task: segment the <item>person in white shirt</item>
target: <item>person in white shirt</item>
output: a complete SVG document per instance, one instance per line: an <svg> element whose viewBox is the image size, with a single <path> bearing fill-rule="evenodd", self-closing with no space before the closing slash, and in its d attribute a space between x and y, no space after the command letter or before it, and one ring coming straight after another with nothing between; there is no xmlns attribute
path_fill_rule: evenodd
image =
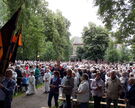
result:
<svg viewBox="0 0 135 108"><path fill-rule="evenodd" d="M35 84L35 80L34 71L32 71L30 72L29 81L28 90L26 91L26 95L30 95L35 94L36 90Z"/></svg>
<svg viewBox="0 0 135 108"><path fill-rule="evenodd" d="M76 91L77 95L77 100L79 103L79 108L88 108L88 104L90 96L89 92L90 94L90 89L88 80L89 78L88 79L88 74L83 74L82 76L82 80L80 84L77 92Z"/></svg>
<svg viewBox="0 0 135 108"><path fill-rule="evenodd" d="M61 81L61 85L63 85L65 83L66 77L67 76L64 76ZM62 90L61 95L64 99L65 97L65 96L63 92L63 88L61 86L61 92Z"/></svg>
<svg viewBox="0 0 135 108"><path fill-rule="evenodd" d="M94 99L94 108L101 108L100 104L102 97L104 93L104 89L105 85L104 81L102 80L100 75L102 75L98 72L97 71L95 79L93 79L91 83L92 95Z"/></svg>
<svg viewBox="0 0 135 108"><path fill-rule="evenodd" d="M51 78L50 70L48 69L47 69L45 74L44 75L43 79L45 84L45 92L43 93L49 93L50 87L49 86Z"/></svg>
<svg viewBox="0 0 135 108"><path fill-rule="evenodd" d="M73 99L74 98L76 98L76 94L78 87L79 83L79 79L73 71L72 76L74 79L74 86L72 94Z"/></svg>

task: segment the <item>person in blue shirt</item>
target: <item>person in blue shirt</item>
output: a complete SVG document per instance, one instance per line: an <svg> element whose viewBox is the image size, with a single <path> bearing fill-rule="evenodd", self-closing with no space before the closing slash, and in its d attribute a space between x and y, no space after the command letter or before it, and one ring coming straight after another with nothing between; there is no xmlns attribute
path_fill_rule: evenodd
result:
<svg viewBox="0 0 135 108"><path fill-rule="evenodd" d="M12 74L12 70L8 69L7 71L6 69L5 77L2 81L1 83L0 81L0 108L11 108L11 104L14 92L15 88L15 82L12 78L13 72Z"/></svg>
<svg viewBox="0 0 135 108"><path fill-rule="evenodd" d="M22 84L22 88L23 86L25 93L28 89L28 85L29 81L28 77L26 77L26 73L23 73Z"/></svg>

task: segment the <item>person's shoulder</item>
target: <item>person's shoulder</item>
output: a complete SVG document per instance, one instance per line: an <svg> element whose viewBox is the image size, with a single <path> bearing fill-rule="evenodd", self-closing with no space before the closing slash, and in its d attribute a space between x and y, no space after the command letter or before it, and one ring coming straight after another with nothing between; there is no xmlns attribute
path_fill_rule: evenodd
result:
<svg viewBox="0 0 135 108"><path fill-rule="evenodd" d="M117 82L120 82L120 78L116 77Z"/></svg>
<svg viewBox="0 0 135 108"><path fill-rule="evenodd" d="M101 79L99 80L103 83L105 82Z"/></svg>
<svg viewBox="0 0 135 108"><path fill-rule="evenodd" d="M59 78L57 79L60 81L63 79Z"/></svg>
<svg viewBox="0 0 135 108"><path fill-rule="evenodd" d="M16 82L14 79L10 79L8 83L10 84L8 85L15 85L16 83Z"/></svg>
<svg viewBox="0 0 135 108"><path fill-rule="evenodd" d="M107 79L107 83L108 82L112 81L110 77Z"/></svg>
<svg viewBox="0 0 135 108"><path fill-rule="evenodd" d="M72 78L71 76L71 80L74 80L73 76Z"/></svg>
<svg viewBox="0 0 135 108"><path fill-rule="evenodd" d="M81 85L84 87L89 87L89 85L88 81L86 81Z"/></svg>
<svg viewBox="0 0 135 108"><path fill-rule="evenodd" d="M135 83L132 87L135 91Z"/></svg>
<svg viewBox="0 0 135 108"><path fill-rule="evenodd" d="M89 85L89 82L87 81L84 82L86 83L84 84Z"/></svg>
<svg viewBox="0 0 135 108"><path fill-rule="evenodd" d="M92 83L97 81L95 80L97 79L90 79L89 81L93 82Z"/></svg>

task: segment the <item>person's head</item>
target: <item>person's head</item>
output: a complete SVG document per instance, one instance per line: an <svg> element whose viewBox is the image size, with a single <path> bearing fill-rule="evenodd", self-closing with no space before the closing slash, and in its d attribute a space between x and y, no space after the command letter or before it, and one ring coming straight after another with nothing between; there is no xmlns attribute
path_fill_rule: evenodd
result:
<svg viewBox="0 0 135 108"><path fill-rule="evenodd" d="M46 69L47 74L49 72L51 71L48 69Z"/></svg>
<svg viewBox="0 0 135 108"><path fill-rule="evenodd" d="M54 73L54 77L55 77L59 78L60 76L59 71L55 71Z"/></svg>
<svg viewBox="0 0 135 108"><path fill-rule="evenodd" d="M98 81L98 78L99 80L101 75L99 71L95 74L97 75L95 77Z"/></svg>
<svg viewBox="0 0 135 108"><path fill-rule="evenodd" d="M26 71L24 71L23 75L22 73L23 77L26 77Z"/></svg>
<svg viewBox="0 0 135 108"><path fill-rule="evenodd" d="M67 75L68 77L72 77L72 70L70 69L67 70Z"/></svg>
<svg viewBox="0 0 135 108"><path fill-rule="evenodd" d="M110 77L110 72L106 72L107 77Z"/></svg>
<svg viewBox="0 0 135 108"><path fill-rule="evenodd" d="M30 74L31 76L34 75L34 71L31 71Z"/></svg>
<svg viewBox="0 0 135 108"><path fill-rule="evenodd" d="M28 68L32 69L33 67L33 65L29 65L31 66Z"/></svg>
<svg viewBox="0 0 135 108"><path fill-rule="evenodd" d="M17 64L16 69L20 69L20 66L18 65Z"/></svg>
<svg viewBox="0 0 135 108"><path fill-rule="evenodd" d="M12 78L13 74L12 70L11 69L7 69L5 74L6 78Z"/></svg>
<svg viewBox="0 0 135 108"><path fill-rule="evenodd" d="M126 77L126 72L122 72L121 76L124 77Z"/></svg>
<svg viewBox="0 0 135 108"><path fill-rule="evenodd" d="M39 68L38 64L36 67L37 68Z"/></svg>
<svg viewBox="0 0 135 108"><path fill-rule="evenodd" d="M134 73L131 72L129 75L129 79L131 77L134 77Z"/></svg>
<svg viewBox="0 0 135 108"><path fill-rule="evenodd" d="M88 78L88 74L84 73L82 76L82 80L88 80L89 76Z"/></svg>
<svg viewBox="0 0 135 108"><path fill-rule="evenodd" d="M110 75L111 79L115 79L116 77L116 71L114 70L113 69L110 73Z"/></svg>
<svg viewBox="0 0 135 108"><path fill-rule="evenodd" d="M135 78L131 77L130 79L129 77L128 84L130 85L134 85L135 83Z"/></svg>
<svg viewBox="0 0 135 108"><path fill-rule="evenodd" d="M74 71L72 74L72 77L75 77L76 76Z"/></svg>

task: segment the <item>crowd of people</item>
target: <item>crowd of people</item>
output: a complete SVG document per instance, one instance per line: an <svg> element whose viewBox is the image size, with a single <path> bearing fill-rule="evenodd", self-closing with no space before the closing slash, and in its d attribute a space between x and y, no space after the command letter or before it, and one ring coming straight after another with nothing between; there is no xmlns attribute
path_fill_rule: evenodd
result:
<svg viewBox="0 0 135 108"><path fill-rule="evenodd" d="M44 83L44 93L48 94L48 104L49 108L53 107L52 106L51 102L53 97L54 97L55 103L55 107L58 108L59 106L62 108L71 108L74 106L71 100L71 98L73 99L77 99L78 107L81 108L89 108L89 100L92 99L94 100L94 108L101 108L100 102L102 101L104 96L107 99L103 100L107 102L106 108L110 108L112 102L114 103L113 108L117 108L118 104L118 99L121 98L125 100L126 101L123 102L127 104L127 108L135 108L135 68L133 64L117 64L97 63L88 61L80 62L50 62L28 61L16 61L16 63L14 64L10 64L8 69L7 70L4 78L0 77L0 104L1 108L10 108L13 95L19 92L25 92L27 96L28 95L32 95L36 93L36 86L41 83ZM61 95L65 100L61 106L59 105L58 100Z"/></svg>

